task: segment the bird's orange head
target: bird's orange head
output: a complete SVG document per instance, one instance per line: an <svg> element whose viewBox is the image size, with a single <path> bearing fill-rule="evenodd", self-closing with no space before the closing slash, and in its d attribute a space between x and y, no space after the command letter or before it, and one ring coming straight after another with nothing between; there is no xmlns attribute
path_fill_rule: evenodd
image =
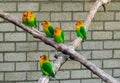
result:
<svg viewBox="0 0 120 83"><path fill-rule="evenodd" d="M28 12L26 11L23 12L23 17L27 17L28 16Z"/></svg>
<svg viewBox="0 0 120 83"><path fill-rule="evenodd" d="M50 22L49 22L46 20L45 20L41 22L41 24L43 27L47 27L51 25Z"/></svg>
<svg viewBox="0 0 120 83"><path fill-rule="evenodd" d="M61 29L59 27L55 27L54 30L54 34L55 36L59 36L60 34Z"/></svg>
<svg viewBox="0 0 120 83"><path fill-rule="evenodd" d="M47 55L46 54L42 54L41 53L40 58L39 60L40 64L49 60Z"/></svg>
<svg viewBox="0 0 120 83"><path fill-rule="evenodd" d="M84 26L84 23L81 21L76 21L75 26L77 27L75 28L80 28L80 26Z"/></svg>

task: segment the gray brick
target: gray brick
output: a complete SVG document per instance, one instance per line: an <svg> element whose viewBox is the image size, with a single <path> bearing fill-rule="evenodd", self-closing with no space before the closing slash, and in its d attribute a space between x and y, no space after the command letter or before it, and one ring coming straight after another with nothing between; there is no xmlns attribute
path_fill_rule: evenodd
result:
<svg viewBox="0 0 120 83"><path fill-rule="evenodd" d="M28 32L27 37L27 41L40 41L40 39L35 38L30 34Z"/></svg>
<svg viewBox="0 0 120 83"><path fill-rule="evenodd" d="M34 0L35 2L38 1L49 1L47 0ZM33 0L29 0L27 1L32 1L33 3Z"/></svg>
<svg viewBox="0 0 120 83"><path fill-rule="evenodd" d="M73 2L65 2L67 3L63 3L63 11L83 11L83 3Z"/></svg>
<svg viewBox="0 0 120 83"><path fill-rule="evenodd" d="M0 22L3 22L5 20L1 18L0 17Z"/></svg>
<svg viewBox="0 0 120 83"><path fill-rule="evenodd" d="M49 83L59 83L59 81L51 81L50 79Z"/></svg>
<svg viewBox="0 0 120 83"><path fill-rule="evenodd" d="M47 45L42 42L40 42L39 45L39 50L47 51L46 50L49 52L51 50L56 50L54 48L48 45Z"/></svg>
<svg viewBox="0 0 120 83"><path fill-rule="evenodd" d="M14 43L0 43L0 51L14 51L15 50L15 46Z"/></svg>
<svg viewBox="0 0 120 83"><path fill-rule="evenodd" d="M22 31L20 32L25 31L23 29L17 26L16 25L16 30L18 31Z"/></svg>
<svg viewBox="0 0 120 83"><path fill-rule="evenodd" d="M16 11L16 3L0 3L0 9L2 9L4 11Z"/></svg>
<svg viewBox="0 0 120 83"><path fill-rule="evenodd" d="M61 12L63 13L51 13L51 20L54 21L70 21L72 16L71 17L71 13L65 13Z"/></svg>
<svg viewBox="0 0 120 83"><path fill-rule="evenodd" d="M82 65L78 62L74 61L68 61L62 65L61 69L80 69L80 65Z"/></svg>
<svg viewBox="0 0 120 83"><path fill-rule="evenodd" d="M25 61L26 60L26 56L25 53L5 53L5 61Z"/></svg>
<svg viewBox="0 0 120 83"><path fill-rule="evenodd" d="M3 41L3 33L0 33L0 41Z"/></svg>
<svg viewBox="0 0 120 83"><path fill-rule="evenodd" d="M50 61L51 60L55 60L55 57L54 57L56 53L55 49L54 51L49 51L48 53Z"/></svg>
<svg viewBox="0 0 120 83"><path fill-rule="evenodd" d="M107 20L114 20L114 13L113 12L109 12L105 13L103 12L100 12L96 13L94 20L104 20L102 21Z"/></svg>
<svg viewBox="0 0 120 83"><path fill-rule="evenodd" d="M105 30L120 30L120 26L119 28L120 24L119 22L105 22Z"/></svg>
<svg viewBox="0 0 120 83"><path fill-rule="evenodd" d="M26 41L26 34L24 33L5 33L5 41Z"/></svg>
<svg viewBox="0 0 120 83"><path fill-rule="evenodd" d="M75 23L73 22L62 22L61 25L62 30L75 30Z"/></svg>
<svg viewBox="0 0 120 83"><path fill-rule="evenodd" d="M50 1L48 0L33 0L36 1ZM27 0L30 1L34 1L32 0Z"/></svg>
<svg viewBox="0 0 120 83"><path fill-rule="evenodd" d="M82 83L101 83L101 80L99 79L84 79L83 78Z"/></svg>
<svg viewBox="0 0 120 83"><path fill-rule="evenodd" d="M92 58L95 59L101 59L112 58L112 50L105 50L101 51L93 51L92 54Z"/></svg>
<svg viewBox="0 0 120 83"><path fill-rule="evenodd" d="M39 13L35 13L37 21L50 20L50 13L46 12L39 12L41 13L37 12Z"/></svg>
<svg viewBox="0 0 120 83"><path fill-rule="evenodd" d="M52 0L55 1L72 1L70 0Z"/></svg>
<svg viewBox="0 0 120 83"><path fill-rule="evenodd" d="M31 43L18 43L16 44L17 50L18 51L32 51L37 50L37 43L33 42L29 42Z"/></svg>
<svg viewBox="0 0 120 83"><path fill-rule="evenodd" d="M15 31L15 25L10 23L0 23L0 32L13 31Z"/></svg>
<svg viewBox="0 0 120 83"><path fill-rule="evenodd" d="M69 79L70 77L70 72L68 71L58 71L56 75L56 78L59 79Z"/></svg>
<svg viewBox="0 0 120 83"><path fill-rule="evenodd" d="M18 83L36 83L38 81L31 81L33 82L28 81L26 82L15 82Z"/></svg>
<svg viewBox="0 0 120 83"><path fill-rule="evenodd" d="M113 72L114 70L113 76L120 77L120 73L117 72L120 72L120 69L114 69Z"/></svg>
<svg viewBox="0 0 120 83"><path fill-rule="evenodd" d="M0 63L0 71L14 71L14 63Z"/></svg>
<svg viewBox="0 0 120 83"><path fill-rule="evenodd" d="M14 12L16 13L11 12L10 15L19 20L22 21L22 13Z"/></svg>
<svg viewBox="0 0 120 83"><path fill-rule="evenodd" d="M116 12L116 17L115 18L116 20L120 20L120 12Z"/></svg>
<svg viewBox="0 0 120 83"><path fill-rule="evenodd" d="M9 73L5 73L5 80L8 81L19 81L17 80L21 81L20 80L22 81L26 79L26 73L24 72L13 72Z"/></svg>
<svg viewBox="0 0 120 83"><path fill-rule="evenodd" d="M118 59L119 60L112 59L114 60L104 60L103 63L103 67L106 68L120 68L120 60Z"/></svg>
<svg viewBox="0 0 120 83"><path fill-rule="evenodd" d="M16 63L16 70L18 71L31 70L37 70L37 62L18 62L20 63Z"/></svg>
<svg viewBox="0 0 120 83"><path fill-rule="evenodd" d="M74 1L85 1L83 0L71 0Z"/></svg>
<svg viewBox="0 0 120 83"><path fill-rule="evenodd" d="M61 81L59 82L61 83L81 83L80 80L63 80Z"/></svg>
<svg viewBox="0 0 120 83"><path fill-rule="evenodd" d="M120 50L114 50L114 58L120 58Z"/></svg>
<svg viewBox="0 0 120 83"><path fill-rule="evenodd" d="M92 38L92 37L91 33L92 35L91 31L88 31L87 34L87 40L91 40Z"/></svg>
<svg viewBox="0 0 120 83"><path fill-rule="evenodd" d="M101 22L92 22L89 28L89 30L103 30L103 23Z"/></svg>
<svg viewBox="0 0 120 83"><path fill-rule="evenodd" d="M115 11L120 10L120 5L119 7L120 3L116 2L113 2L109 4L108 10L114 10Z"/></svg>
<svg viewBox="0 0 120 83"><path fill-rule="evenodd" d="M41 6L41 11L61 11L61 3L51 2L45 2L47 3L42 3Z"/></svg>
<svg viewBox="0 0 120 83"><path fill-rule="evenodd" d="M92 36L94 40L103 40L112 39L112 32L108 31L97 31L93 32Z"/></svg>
<svg viewBox="0 0 120 83"><path fill-rule="evenodd" d="M75 12L75 14L73 11L73 20L76 20L74 21L79 20L85 20L88 14L89 13L84 12L80 12L80 13Z"/></svg>
<svg viewBox="0 0 120 83"><path fill-rule="evenodd" d="M72 70L71 73L71 78L90 78L91 76L91 72L88 70Z"/></svg>
<svg viewBox="0 0 120 83"><path fill-rule="evenodd" d="M95 2L93 2L93 0L87 0L85 1L90 1L92 2L85 2L85 8L84 6L85 11L89 11ZM103 11L103 7L102 6L97 10L99 11Z"/></svg>
<svg viewBox="0 0 120 83"><path fill-rule="evenodd" d="M107 49L111 49L120 48L120 42L118 41L105 41L104 44L104 48Z"/></svg>
<svg viewBox="0 0 120 83"><path fill-rule="evenodd" d="M3 61L3 55L4 54L0 53L0 61Z"/></svg>
<svg viewBox="0 0 120 83"><path fill-rule="evenodd" d="M2 73L0 73L0 81L3 81L4 79L4 74Z"/></svg>
<svg viewBox="0 0 120 83"><path fill-rule="evenodd" d="M82 55L87 59L91 59L91 51L80 51L82 52L79 51L81 55Z"/></svg>
<svg viewBox="0 0 120 83"><path fill-rule="evenodd" d="M64 38L65 42L66 40L70 40L70 32L65 32L64 30Z"/></svg>
<svg viewBox="0 0 120 83"><path fill-rule="evenodd" d="M83 49L102 49L103 45L102 42L97 41L93 42L95 41L87 41L89 42L84 42L83 45Z"/></svg>
<svg viewBox="0 0 120 83"><path fill-rule="evenodd" d="M27 80L38 80L41 76L42 74L39 72L28 72L27 75Z"/></svg>
<svg viewBox="0 0 120 83"><path fill-rule="evenodd" d="M34 11L38 11L39 9L39 3L32 3L28 2L26 3L19 3L18 6L18 11L23 11L27 10Z"/></svg>
<svg viewBox="0 0 120 83"><path fill-rule="evenodd" d="M114 31L114 39L120 39L120 32L118 31Z"/></svg>

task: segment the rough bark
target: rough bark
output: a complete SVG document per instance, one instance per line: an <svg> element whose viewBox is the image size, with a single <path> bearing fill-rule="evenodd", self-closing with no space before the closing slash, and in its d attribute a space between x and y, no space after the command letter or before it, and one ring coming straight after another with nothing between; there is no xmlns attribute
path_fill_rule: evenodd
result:
<svg viewBox="0 0 120 83"><path fill-rule="evenodd" d="M61 53L56 54L57 59L55 60L57 61L53 62L53 68L55 73L57 72L63 63L65 63L65 62L68 58L69 57L74 60L78 61L86 67L91 71L98 76L104 81L108 83L120 83L117 81L111 76L106 73L102 70L100 69L92 63L86 59L81 55L76 52L75 49L76 48L81 44L82 40L81 38L76 38L73 42L71 46L65 46L67 45L57 43L50 39L46 37L45 36L43 33L35 29L32 29L24 25L19 21L8 14L1 11L0 12L0 17L2 17L2 18L7 20L23 29L33 35L33 37L40 39L45 43L53 47L57 50L63 52ZM91 22L94 17L95 14L100 6L107 4L107 3L111 1L109 0L97 0L91 9L85 22L85 27L87 32L88 30L88 28ZM47 83L49 82L49 78L45 76L43 76L39 79L38 83ZM70 55L68 56L65 55Z"/></svg>

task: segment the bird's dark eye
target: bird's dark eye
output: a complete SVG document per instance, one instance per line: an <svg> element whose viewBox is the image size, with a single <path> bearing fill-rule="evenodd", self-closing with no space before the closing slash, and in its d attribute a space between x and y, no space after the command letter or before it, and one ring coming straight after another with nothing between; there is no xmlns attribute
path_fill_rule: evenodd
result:
<svg viewBox="0 0 120 83"><path fill-rule="evenodd" d="M42 58L42 56L39 57Z"/></svg>

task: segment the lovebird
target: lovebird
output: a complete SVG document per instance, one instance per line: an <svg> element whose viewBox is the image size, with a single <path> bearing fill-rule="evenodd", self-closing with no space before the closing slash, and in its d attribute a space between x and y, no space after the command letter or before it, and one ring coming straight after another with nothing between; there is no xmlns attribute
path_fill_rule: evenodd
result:
<svg viewBox="0 0 120 83"><path fill-rule="evenodd" d="M22 23L26 25L27 26L34 28L37 28L37 25L35 15L33 12L29 11L24 11L23 14L22 19Z"/></svg>
<svg viewBox="0 0 120 83"><path fill-rule="evenodd" d="M41 54L40 57L39 61L40 65L40 68L44 76L45 75L50 77L51 75L52 79L56 79L55 75L53 71L52 66L47 55L45 54Z"/></svg>
<svg viewBox="0 0 120 83"><path fill-rule="evenodd" d="M87 35L85 28L84 27L84 23L81 21L76 21L75 27L76 29L76 34L77 36L82 38L84 42L85 40L86 42L86 33Z"/></svg>
<svg viewBox="0 0 120 83"><path fill-rule="evenodd" d="M53 38L54 30L54 29L50 22L46 20L45 19L42 23L41 21L41 24L45 33L47 37L49 37Z"/></svg>
<svg viewBox="0 0 120 83"><path fill-rule="evenodd" d="M55 27L54 30L54 41L58 42L59 43L64 43L64 33L59 27Z"/></svg>

